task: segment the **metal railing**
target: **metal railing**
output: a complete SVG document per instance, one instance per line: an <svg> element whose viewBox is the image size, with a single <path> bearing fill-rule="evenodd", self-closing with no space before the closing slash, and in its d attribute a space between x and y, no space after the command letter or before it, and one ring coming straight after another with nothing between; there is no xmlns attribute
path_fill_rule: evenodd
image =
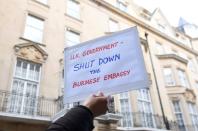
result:
<svg viewBox="0 0 198 131"><path fill-rule="evenodd" d="M149 128L162 129L166 129L166 127L163 120L162 116L161 116L154 114L150 113L136 112L115 112L118 114L122 116L122 118L119 124L120 127L133 128L141 128L139 127L145 128L145 127ZM177 122L173 121L168 121L169 125L171 131L198 131L198 122L196 126L191 125L187 125L179 126Z"/></svg>
<svg viewBox="0 0 198 131"><path fill-rule="evenodd" d="M43 117L51 117L54 115L63 108L63 106L62 97L61 97L57 99L49 99L42 97L35 97L25 94L27 95L25 95L18 93L19 94L15 93L6 91L0 91L0 112L2 113L6 113L20 115L26 116Z"/></svg>
<svg viewBox="0 0 198 131"><path fill-rule="evenodd" d="M119 114L123 116L120 122L120 125L118 126L125 127L126 127L126 124L124 122L126 118L126 117L128 117L127 119L131 121L132 123L128 125L132 125L132 127L145 127L152 128L165 129L165 124L164 126L163 118L161 116L150 113L134 112L116 112Z"/></svg>
<svg viewBox="0 0 198 131"><path fill-rule="evenodd" d="M163 117L155 114L150 113L136 112L118 112L116 113L122 115L122 118L119 124L120 127L133 128L146 128L144 127L149 128L162 129L166 129L166 127L163 120ZM180 131L180 130L177 123L173 121L169 121L169 125L171 130L174 131ZM195 131L193 130L185 130L188 131ZM183 131L182 129L181 131Z"/></svg>
<svg viewBox="0 0 198 131"><path fill-rule="evenodd" d="M18 94L0 90L0 113L6 113L15 115L39 117L39 118L43 117L47 117L51 118L52 117L62 109L64 108L63 101L63 97L59 97L58 99L49 99L42 97L33 97L28 95ZM120 127L127 127L132 128L137 127L141 127L146 128L144 127L160 129L165 129L164 121L163 120L162 116L150 113L134 112L115 112L114 104L113 100L110 105L110 109L109 112L112 113L118 114L123 116L119 124ZM177 123L172 121L169 121L169 125L171 130L174 131L198 131L198 125L197 127L190 125L186 125L182 127L179 127Z"/></svg>

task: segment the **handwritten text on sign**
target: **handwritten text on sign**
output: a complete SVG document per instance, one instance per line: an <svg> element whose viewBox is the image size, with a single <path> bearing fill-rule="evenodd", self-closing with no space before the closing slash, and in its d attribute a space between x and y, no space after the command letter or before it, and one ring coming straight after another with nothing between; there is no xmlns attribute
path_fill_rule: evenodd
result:
<svg viewBox="0 0 198 131"><path fill-rule="evenodd" d="M131 28L126 30L107 36L100 38L72 47L65 49L65 90L64 97L65 103L78 101L82 100L90 94L98 91L102 91L107 94L112 94L120 92L128 91L134 89L144 88L148 87L148 82L147 73L146 73L142 54L140 46L138 33L136 28Z"/></svg>

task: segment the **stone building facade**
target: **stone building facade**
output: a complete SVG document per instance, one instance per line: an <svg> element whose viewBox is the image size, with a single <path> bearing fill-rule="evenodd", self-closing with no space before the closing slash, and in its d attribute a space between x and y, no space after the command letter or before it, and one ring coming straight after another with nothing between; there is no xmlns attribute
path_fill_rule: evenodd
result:
<svg viewBox="0 0 198 131"><path fill-rule="evenodd" d="M131 27L137 26L141 41L141 45L147 70L150 80L150 85L149 90L138 90L114 95L114 108L112 112L123 117L116 126L116 130L161 130L166 129L164 121L168 122L171 130L192 131L198 131L198 68L198 43L197 38L193 38L185 34L176 28L172 27L167 20L159 8L151 12L137 5L131 0L22 0L18 1L14 0L1 0L0 3L0 98L0 131L16 131L35 130L39 131L44 130L51 121L54 115L63 109L62 99L63 91L63 54L64 48L89 40ZM96 122L96 129L107 126L102 126Z"/></svg>

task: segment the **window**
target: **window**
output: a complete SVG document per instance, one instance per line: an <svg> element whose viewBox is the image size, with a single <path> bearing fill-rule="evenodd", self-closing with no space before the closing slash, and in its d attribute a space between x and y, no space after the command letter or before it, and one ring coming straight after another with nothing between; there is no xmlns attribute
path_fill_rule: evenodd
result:
<svg viewBox="0 0 198 131"><path fill-rule="evenodd" d="M194 59L189 58L188 61L188 67L192 72L197 73L197 69L193 60Z"/></svg>
<svg viewBox="0 0 198 131"><path fill-rule="evenodd" d="M61 94L62 96L64 93L64 68L61 72L61 81L60 82Z"/></svg>
<svg viewBox="0 0 198 131"><path fill-rule="evenodd" d="M181 86L185 87L189 87L189 85L185 71L181 70L182 69L178 69L178 75L180 82Z"/></svg>
<svg viewBox="0 0 198 131"><path fill-rule="evenodd" d="M178 55L178 54L177 50L174 50L173 48L172 53L173 54Z"/></svg>
<svg viewBox="0 0 198 131"><path fill-rule="evenodd" d="M120 95L120 99L121 113L123 117L121 121L121 125L124 127L132 127L132 112L130 112L131 107L130 106L129 96L128 92L124 93L121 93Z"/></svg>
<svg viewBox="0 0 198 131"><path fill-rule="evenodd" d="M9 112L21 114L30 115L34 115L35 112L36 114L36 110L37 92L39 87L40 75L41 70L41 66L42 65L31 62L20 59L17 59L17 60L14 77L13 79L12 90L12 94L10 98L9 108Z"/></svg>
<svg viewBox="0 0 198 131"><path fill-rule="evenodd" d="M164 31L166 26L162 24L159 23L157 24L159 29L162 31Z"/></svg>
<svg viewBox="0 0 198 131"><path fill-rule="evenodd" d="M152 105L150 97L149 90L145 89L140 89L142 90L138 90L138 111L139 109L142 125L144 127L154 127L154 120L153 116Z"/></svg>
<svg viewBox="0 0 198 131"><path fill-rule="evenodd" d="M60 74L62 75L60 75L61 79L60 87L61 89L61 94L63 98L64 90L64 69L63 69ZM64 107L65 105L65 108L70 109L81 104L80 102L72 102L74 103L68 103L64 104L62 103Z"/></svg>
<svg viewBox="0 0 198 131"><path fill-rule="evenodd" d="M165 54L165 50L162 44L161 44L157 42L156 44L157 54L160 55Z"/></svg>
<svg viewBox="0 0 198 131"><path fill-rule="evenodd" d="M127 5L123 3L125 2L123 0L121 1L122 0L117 0L117 7L122 11L127 12Z"/></svg>
<svg viewBox="0 0 198 131"><path fill-rule="evenodd" d="M35 42L42 43L43 37L43 36L44 20L38 18L31 15L28 15L27 17L25 30L24 33L24 37Z"/></svg>
<svg viewBox="0 0 198 131"><path fill-rule="evenodd" d="M66 33L66 38L65 45L68 46L72 46L80 43L80 33L75 32L71 30L67 30Z"/></svg>
<svg viewBox="0 0 198 131"><path fill-rule="evenodd" d="M67 14L75 18L80 19L80 5L77 1L73 0L67 0Z"/></svg>
<svg viewBox="0 0 198 131"><path fill-rule="evenodd" d="M166 86L174 86L175 85L175 81L173 76L173 72L172 72L171 68L170 68L166 67L168 68L163 68L163 72Z"/></svg>
<svg viewBox="0 0 198 131"><path fill-rule="evenodd" d="M119 30L119 26L117 21L110 19L109 20L109 32L114 32Z"/></svg>
<svg viewBox="0 0 198 131"><path fill-rule="evenodd" d="M198 88L198 81L195 82L195 87Z"/></svg>
<svg viewBox="0 0 198 131"><path fill-rule="evenodd" d="M188 60L187 56L185 56L187 55L181 52L179 52L179 56L183 58L184 59Z"/></svg>
<svg viewBox="0 0 198 131"><path fill-rule="evenodd" d="M172 104L173 102L174 112L174 113L176 117L177 123L179 127L180 131L186 131L184 123L183 114L182 114L179 101L173 101Z"/></svg>
<svg viewBox="0 0 198 131"><path fill-rule="evenodd" d="M162 32L166 33L167 32L166 28L167 26L163 19L164 18L157 17L159 18L154 19L156 20L156 25L158 29Z"/></svg>
<svg viewBox="0 0 198 131"><path fill-rule="evenodd" d="M196 130L198 130L198 112L195 104L188 102L188 107L192 122L192 123L194 130L198 131Z"/></svg>
<svg viewBox="0 0 198 131"><path fill-rule="evenodd" d="M48 0L36 0L46 5L48 4Z"/></svg>

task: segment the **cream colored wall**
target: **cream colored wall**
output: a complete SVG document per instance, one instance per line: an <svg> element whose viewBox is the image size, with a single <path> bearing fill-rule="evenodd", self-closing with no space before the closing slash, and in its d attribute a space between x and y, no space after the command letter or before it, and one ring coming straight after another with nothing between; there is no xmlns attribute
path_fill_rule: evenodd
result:
<svg viewBox="0 0 198 131"><path fill-rule="evenodd" d="M46 130L47 126L47 124L27 124L18 122L14 122L0 121L0 130L3 131L42 131Z"/></svg>
<svg viewBox="0 0 198 131"><path fill-rule="evenodd" d="M25 20L28 13L32 14L45 19L45 26L44 31L43 42L44 46L41 46L49 55L46 61L42 66L42 73L40 87L40 96L44 96L49 98L57 98L60 93L60 82L61 80L60 75L63 67L58 60L63 59L63 52L65 45L64 43L65 39L65 29L70 28L77 31L81 33L81 41L83 42L104 35L109 31L109 27L108 23L110 18L114 19L119 22L120 29L123 29L127 27L131 27L136 25L135 23L91 1L84 0L80 1L81 11L81 19L77 20L72 18L66 14L66 5L65 0L61 0L57 1L53 0L49 0L48 6L45 6L36 2L33 0L22 0L18 1L14 0L9 0L5 1L0 1L1 8L0 9L1 14L0 27L1 31L0 32L0 73L0 80L1 84L0 89L3 90L10 90L12 80L14 65L16 61L16 57L14 53L13 46L20 43L27 42L19 38L23 36L25 24ZM187 71L189 78L191 84L194 85L194 79L198 78L197 74L193 74L188 71L187 67L176 62L172 61L165 61L159 60L156 56L156 49L155 44L156 40L160 42L164 45L168 46L186 54L190 57L194 58L197 57L190 52L172 43L155 34L151 31L138 26L139 34L141 38L145 39L144 33L147 32L149 35L149 43L152 54L153 62L158 81L160 91L163 105L165 113L170 120L175 119L172 110L167 91L165 87L164 80L162 72L162 67L167 64L173 66L174 69L181 66ZM146 66L148 73L151 73L152 84L150 88L151 98L153 105L153 109L155 114L161 115L161 109L159 103L158 95L154 80L151 64L148 52L149 51L145 52L143 45L142 48ZM132 111L137 111L137 101L137 94L135 90L131 94ZM115 98L116 108L119 109L119 100L117 96ZM196 95L198 95L198 91L196 88L195 91ZM178 84L178 79L175 72L175 76Z"/></svg>
<svg viewBox="0 0 198 131"><path fill-rule="evenodd" d="M198 38L197 38L193 40L192 39L192 44L194 49L197 51L198 51Z"/></svg>

